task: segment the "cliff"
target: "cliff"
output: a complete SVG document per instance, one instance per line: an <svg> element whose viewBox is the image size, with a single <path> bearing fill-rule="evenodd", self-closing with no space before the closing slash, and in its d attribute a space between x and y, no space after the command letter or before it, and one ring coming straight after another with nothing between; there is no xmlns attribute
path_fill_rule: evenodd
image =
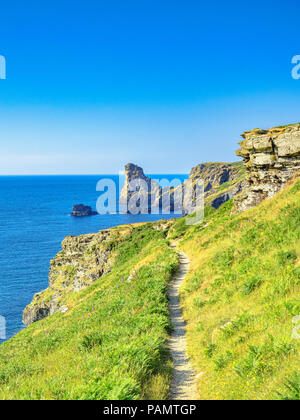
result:
<svg viewBox="0 0 300 420"><path fill-rule="evenodd" d="M178 266L178 257L168 244L170 234L178 239L178 245L190 257L190 269L180 291L180 300L186 322L189 355L192 365L199 369L197 379L198 398L215 400L272 399L299 399L299 361L300 341L292 336L298 326L292 323L299 313L300 276L299 229L300 182L290 181L285 189L271 199L244 213L232 214L232 201L227 202L218 210L210 209L202 226L187 226L184 217L167 222L149 223L112 229L114 238L105 247L114 259L109 271L83 290L66 292L63 300L64 308L52 315L34 323L0 346L0 399L36 399L143 400L168 399L173 366L166 346L170 324L166 291L173 274ZM73 253L72 262L85 258L83 250L88 254L90 245ZM72 281L72 271L67 270L63 282ZM85 235L78 240L81 249ZM88 271L88 264L84 264L84 269ZM77 242L69 241L76 247Z"/></svg>
<svg viewBox="0 0 300 420"><path fill-rule="evenodd" d="M78 236L67 236L62 243L62 249L50 263L49 282L49 287L45 290L36 294L31 303L23 310L23 324L28 325L34 322L42 319L59 311L66 311L69 309L65 305L66 297L85 288L110 271L110 267L113 261L112 250L113 241L117 239L121 241L124 233L128 230L120 229L114 229L104 230L98 233Z"/></svg>
<svg viewBox="0 0 300 420"><path fill-rule="evenodd" d="M205 204L215 208L216 209L218 208L227 201L234 197L241 189L244 176L244 168L242 162L226 163L214 162L212 163L204 163L198 165L191 170L189 177L193 184L199 179L202 179L204 183L204 194Z"/></svg>
<svg viewBox="0 0 300 420"><path fill-rule="evenodd" d="M76 238L67 238L62 252L51 266L49 292L53 293L53 281L58 283L57 274L64 286L55 285L62 307L54 314L32 324L0 346L0 399L45 400L150 400L167 399L172 370L172 362L165 348L168 332L171 328L168 310L167 285L178 266L178 256L168 245L164 223L157 222L116 227L96 235L86 235ZM78 291L70 285L74 281L79 287L90 285ZM101 253L109 252L102 261ZM66 265L71 267L65 270Z"/></svg>
<svg viewBox="0 0 300 420"><path fill-rule="evenodd" d="M151 206L151 201L158 203L161 195L161 189L158 184L158 183L145 176L144 172L142 168L132 163L125 164L125 183L122 189L120 196L120 205L124 208L128 210L128 212L134 212L134 208L130 208L130 201L135 195L137 200L139 200L138 197L145 196L145 201L140 200L139 206L140 206L142 212L149 213ZM132 192L131 187L133 190Z"/></svg>
<svg viewBox="0 0 300 420"><path fill-rule="evenodd" d="M191 181L192 191L198 179L204 180L204 197L206 205L217 208L230 199L241 190L244 173L244 168L242 162L228 163L216 162L214 163L203 163L196 166L191 170L188 180ZM150 212L151 200L158 209L172 212L178 203L176 203L176 193L180 188L183 194L185 183L177 187L168 189L160 187L158 183L145 175L143 169L136 165L130 163L125 166L125 184L121 192L120 203L126 206L134 196L137 202L139 193L146 192L146 198L141 205L141 210L145 212ZM138 193L130 190L129 186L132 181L136 181L136 184L131 185L138 188ZM165 204L163 200L166 194L170 195L169 205Z"/></svg>
<svg viewBox="0 0 300 420"><path fill-rule="evenodd" d="M300 123L288 126L273 128L269 130L262 130L258 129L242 134L244 140L239 143L241 148L237 151L237 155L243 157L244 162L226 163L205 163L195 166L188 175L193 186L199 178L204 181L204 192L205 204L216 209L229 200L234 197L235 207L239 212L255 206L265 199L273 196L284 187L289 179L300 170ZM62 242L62 249L50 263L49 286L46 290L36 294L31 304L26 307L23 313L23 322L27 325L60 311L68 311L65 304L66 296L85 288L110 271L111 266L114 260L114 248L112 244L117 240L122 242L124 235L123 227L105 230L96 234L84 235L76 237L69 236ZM129 190L129 182L136 181L136 185L140 190L147 189L147 200L141 204L144 211L149 211L152 199L161 208L162 198L167 191L150 178L145 175L143 169L136 165L130 163L125 166L126 181L121 194L121 203L125 204L138 193ZM174 211L176 189L171 189L170 210ZM162 225L164 230L168 228L168 223ZM129 231L127 226L125 233ZM184 185L176 188L183 188Z"/></svg>
<svg viewBox="0 0 300 420"><path fill-rule="evenodd" d="M27 326L35 322L43 319L58 312L66 313L70 308L68 302L72 301L72 297L76 298L78 292L90 286L101 278L110 273L117 261L118 250L126 240L130 242L132 233L138 230L138 225L124 225L101 231L95 234L88 234L77 236L69 236L64 239L62 243L62 249L50 263L49 278L49 287L43 291L35 294L33 300L23 311L23 323ZM170 222L162 221L151 224L151 229L156 232L163 232L167 230Z"/></svg>
<svg viewBox="0 0 300 420"><path fill-rule="evenodd" d="M299 166L299 124L267 131L257 130L245 133L239 153L244 159L247 169L246 187L234 200L243 209L268 197L260 190L273 194L282 189L276 196L261 203L244 214L232 212L233 202L228 200L218 211L208 207L203 225L189 226L185 218L117 227L94 234L68 237L62 242L62 249L51 262L48 289L34 296L33 302L24 310L24 322L29 326L0 346L0 399L69 399L137 400L168 399L173 367L166 344L171 326L168 309L167 287L178 266L178 256L169 245L173 238L190 259L190 268L180 292L180 301L187 327L188 350L191 363L202 371L197 375L197 387L200 399L299 399L300 391L299 362L300 342L295 334L299 308L300 279L299 221L300 181L297 177ZM243 174L242 164L211 163L196 166L190 173L190 179L204 178L205 199L213 201L241 185ZM127 178L143 174L140 168L134 171L128 166Z"/></svg>
<svg viewBox="0 0 300 420"><path fill-rule="evenodd" d="M235 199L235 206L238 211L243 211L255 206L264 200L273 196L283 188L291 177L300 170L300 123L287 126L281 127L277 127L267 130L256 129L252 131L245 132L242 136L245 139L238 144L242 147L235 153L239 156L243 158L246 171L245 181L243 190Z"/></svg>

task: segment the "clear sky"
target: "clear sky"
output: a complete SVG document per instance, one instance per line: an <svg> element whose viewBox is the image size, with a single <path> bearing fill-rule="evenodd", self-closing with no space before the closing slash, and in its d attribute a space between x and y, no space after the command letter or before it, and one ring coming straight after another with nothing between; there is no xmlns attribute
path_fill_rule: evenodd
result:
<svg viewBox="0 0 300 420"><path fill-rule="evenodd" d="M241 132L257 127L267 127L300 121L300 80L291 79L292 57L300 53L300 35L299 28L300 0L207 1L195 0L87 0L83 1L53 0L13 0L0 3L0 55L5 56L7 63L7 80L0 80L0 174L60 174L117 173L128 161L144 166L146 173L187 173L193 165L206 161L231 161L237 159L234 154Z"/></svg>

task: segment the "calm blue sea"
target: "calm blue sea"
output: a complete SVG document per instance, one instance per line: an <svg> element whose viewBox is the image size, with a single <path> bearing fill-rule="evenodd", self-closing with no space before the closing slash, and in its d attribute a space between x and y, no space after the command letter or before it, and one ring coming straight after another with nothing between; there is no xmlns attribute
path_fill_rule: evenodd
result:
<svg viewBox="0 0 300 420"><path fill-rule="evenodd" d="M175 216L159 215L126 215L122 214L77 218L69 217L73 205L81 203L92 206L95 210L97 199L101 193L96 191L96 185L99 180L108 176L97 176L0 176L0 237L1 241L0 264L0 315L6 318L6 336L9 338L24 327L22 323L22 312L24 308L32 299L34 294L46 288L48 283L49 262L61 248L61 242L65 236L96 232L102 229L122 224L157 220L163 218L169 218ZM150 175L156 179L168 179L179 178L182 182L188 175ZM109 176L114 179L118 183L118 176Z"/></svg>

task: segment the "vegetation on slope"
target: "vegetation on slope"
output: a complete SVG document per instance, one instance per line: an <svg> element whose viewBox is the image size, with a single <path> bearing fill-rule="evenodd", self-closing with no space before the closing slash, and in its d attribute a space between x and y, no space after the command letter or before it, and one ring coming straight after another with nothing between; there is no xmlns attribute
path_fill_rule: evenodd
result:
<svg viewBox="0 0 300 420"><path fill-rule="evenodd" d="M178 265L178 256L168 245L168 240L179 239L179 245L188 255L191 261L190 270L182 287L181 296L187 327L189 356L199 373L197 385L200 399L273 399L294 400L300 397L299 357L300 341L292 337L293 318L300 315L300 183L299 179L271 199L244 213L232 215L232 201L227 202L217 210L207 206L204 224L197 226L187 226L184 218L171 221L167 239L163 224L151 223L129 227L126 240L113 239L109 244L115 255L112 271L81 292L68 293L64 302L69 309L65 314L59 312L28 327L0 347L0 399L167 399L173 364L166 349L166 340L170 327L167 297L167 284Z"/></svg>
<svg viewBox="0 0 300 420"><path fill-rule="evenodd" d="M41 321L35 322L0 347L0 399L140 399L145 398L154 399L167 398L172 367L172 363L165 347L166 336L170 327L166 286L178 264L177 254L168 247L164 232L154 229L155 224L133 226L125 242L111 241L110 246L115 250L116 256L112 271L81 292L72 293L66 297L66 303L70 309L65 313L57 313Z"/></svg>
<svg viewBox="0 0 300 420"><path fill-rule="evenodd" d="M246 212L236 215L231 215L232 203L228 202L217 211L206 209L206 217L203 225L190 227L185 225L184 220L177 220L170 231L170 238L181 238L180 245L190 258L192 265L182 289L182 301L187 327L189 355L200 373L198 384L199 398L204 399L299 399L300 387L300 364L299 359L300 341L292 337L293 317L300 315L300 180L273 198Z"/></svg>

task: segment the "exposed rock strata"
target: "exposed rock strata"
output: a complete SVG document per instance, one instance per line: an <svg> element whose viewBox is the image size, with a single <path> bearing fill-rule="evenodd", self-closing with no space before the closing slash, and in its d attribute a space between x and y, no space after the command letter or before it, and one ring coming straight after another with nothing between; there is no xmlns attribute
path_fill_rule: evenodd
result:
<svg viewBox="0 0 300 420"><path fill-rule="evenodd" d="M272 197L283 188L288 180L294 176L300 169L300 124L296 124L284 127L279 127L268 130L264 130L256 129L250 132L246 132L241 136L245 139L239 143L241 147L235 154L243 158L246 169L246 176L243 191L235 197L235 206L238 211L243 211L255 206L264 200Z"/></svg>
<svg viewBox="0 0 300 420"><path fill-rule="evenodd" d="M28 325L34 322L41 320L59 311L66 314L72 307L72 293L75 293L91 285L101 277L110 272L111 268L116 260L117 256L115 249L116 245L124 241L130 241L130 236L135 229L135 225L124 225L101 231L95 234L91 234L76 236L67 236L62 243L62 249L50 263L49 283L49 287L43 291L34 295L32 302L23 310L23 324ZM172 221L160 220L151 224L152 228L156 230L163 231L168 230Z"/></svg>
<svg viewBox="0 0 300 420"><path fill-rule="evenodd" d="M90 285L100 277L110 271L110 266L112 261L111 244L115 236L115 230L111 229L102 231L96 234L90 234L78 236L67 236L62 243L62 249L50 263L49 286L45 291L35 294L33 301L23 310L23 323L27 325L53 314L63 308L64 304L64 296L69 293L78 291Z"/></svg>
<svg viewBox="0 0 300 420"><path fill-rule="evenodd" d="M189 178L194 184L198 179L202 179L204 183L204 196L205 204L213 207L217 209L224 203L232 198L241 190L244 173L244 168L242 162L226 163L214 162L212 163L208 163L200 164L193 168L190 173Z"/></svg>
<svg viewBox="0 0 300 420"><path fill-rule="evenodd" d="M120 197L120 205L123 211L127 211L130 213L134 213L137 208L143 213L148 213L152 203L158 203L161 195L161 189L158 183L145 175L142 168L134 164L130 163L125 165L125 183L122 189Z"/></svg>
<svg viewBox="0 0 300 420"><path fill-rule="evenodd" d="M121 192L120 201L121 205L128 209L129 214L131 212L130 203L133 198L133 209L137 203L141 212L149 213L151 210L151 202L153 207L163 212L172 212L178 208L184 209L183 214L188 214L196 210L195 208L189 209L187 202L193 203L193 196L196 184L198 180L202 180L204 184L204 189L203 193L206 204L217 208L238 193L241 189L244 170L242 162L230 163L206 163L198 165L191 170L188 180L179 186L167 188L161 188L157 181L153 180L145 175L142 168L133 164L127 164L125 167L125 184ZM145 199L139 201L138 197L145 196ZM189 184L190 188L186 188Z"/></svg>

